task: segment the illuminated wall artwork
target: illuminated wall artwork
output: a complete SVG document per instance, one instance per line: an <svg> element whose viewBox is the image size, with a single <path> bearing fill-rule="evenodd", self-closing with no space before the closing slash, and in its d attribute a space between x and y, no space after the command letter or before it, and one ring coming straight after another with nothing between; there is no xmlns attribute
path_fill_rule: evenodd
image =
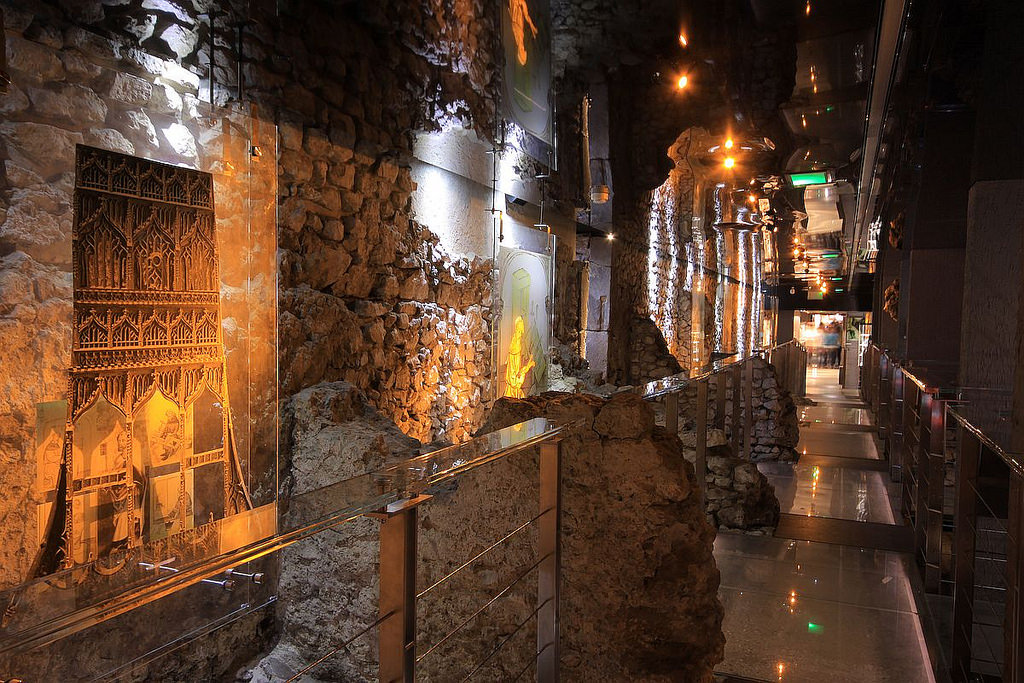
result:
<svg viewBox="0 0 1024 683"><path fill-rule="evenodd" d="M107 575L120 571L128 551L137 550L149 560L183 559L220 549L218 520L253 510L232 432L220 311L219 251L215 227L212 175L79 145L77 153L72 246L73 280L73 337L69 400L38 404L36 446L41 551L33 569L36 576L87 563L97 563Z"/></svg>
<svg viewBox="0 0 1024 683"><path fill-rule="evenodd" d="M552 141L552 129L549 98L551 73L550 30L550 12L548 0L505 0L503 4L503 40L505 56L505 102L510 118L532 135L550 145Z"/></svg>
<svg viewBox="0 0 1024 683"><path fill-rule="evenodd" d="M551 260L549 256L502 246L498 253L500 299L497 304L496 318L497 332L497 396L521 398L544 391L547 383L547 360L550 341L550 324Z"/></svg>

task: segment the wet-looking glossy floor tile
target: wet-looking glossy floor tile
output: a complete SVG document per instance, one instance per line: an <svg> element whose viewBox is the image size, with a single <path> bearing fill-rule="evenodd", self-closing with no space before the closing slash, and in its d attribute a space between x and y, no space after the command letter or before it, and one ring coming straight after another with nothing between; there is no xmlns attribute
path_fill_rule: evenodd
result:
<svg viewBox="0 0 1024 683"><path fill-rule="evenodd" d="M869 411L865 409L827 403L823 403L815 406L798 406L797 413L800 421L812 424L834 424L839 425L843 424L865 426L873 424Z"/></svg>
<svg viewBox="0 0 1024 683"><path fill-rule="evenodd" d="M879 459L874 433L869 432L855 431L848 432L833 430L802 429L797 447L798 452L845 457Z"/></svg>
<svg viewBox="0 0 1024 683"><path fill-rule="evenodd" d="M907 574L908 558L897 554L818 543L790 541L721 533L714 552L722 573L721 597L725 608L726 657L718 671L762 680L783 681L916 682L933 680Z"/></svg>
<svg viewBox="0 0 1024 683"><path fill-rule="evenodd" d="M846 468L838 468L786 463L765 462L758 465L759 469L774 487L780 506L780 512L791 514L893 524L894 520L888 493L888 474L883 472Z"/></svg>

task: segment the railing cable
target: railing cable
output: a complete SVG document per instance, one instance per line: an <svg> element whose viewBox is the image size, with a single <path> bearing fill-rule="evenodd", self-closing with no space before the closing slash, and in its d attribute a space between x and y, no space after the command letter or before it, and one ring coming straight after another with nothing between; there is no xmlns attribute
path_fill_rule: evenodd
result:
<svg viewBox="0 0 1024 683"><path fill-rule="evenodd" d="M354 641L398 613L393 610L380 617L343 643L343 644L332 650L317 660L309 664L284 682L286 683L292 683L300 677L333 656L342 651L347 649Z"/></svg>
<svg viewBox="0 0 1024 683"><path fill-rule="evenodd" d="M466 562L416 595L418 601L431 591L440 585L446 582L456 575L470 566L482 557L531 525L545 515L551 512L554 509L549 507L508 534L483 550Z"/></svg>
<svg viewBox="0 0 1024 683"><path fill-rule="evenodd" d="M494 603L505 595L523 579L533 572L543 562L553 554L549 553L539 559L524 572L501 591L489 600L483 605L435 644L416 658L416 663L420 662L490 607Z"/></svg>
<svg viewBox="0 0 1024 683"><path fill-rule="evenodd" d="M487 662L498 652L530 621L536 616L541 609L551 602L550 597L539 604L524 620L520 622L512 632L507 636L481 660L478 664L466 677L462 679L462 683L471 680L476 673L480 671ZM531 664L535 663L536 657L529 663Z"/></svg>

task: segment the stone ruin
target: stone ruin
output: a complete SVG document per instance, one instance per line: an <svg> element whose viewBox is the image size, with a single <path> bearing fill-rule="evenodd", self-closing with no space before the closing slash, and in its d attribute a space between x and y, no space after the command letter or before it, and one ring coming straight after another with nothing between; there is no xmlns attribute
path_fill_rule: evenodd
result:
<svg viewBox="0 0 1024 683"><path fill-rule="evenodd" d="M722 608L717 598L719 575L711 552L715 532L698 506L692 467L687 464L680 441L655 425L652 407L633 394L620 394L610 399L553 392L523 400L499 399L482 429L485 433L538 416L574 422L563 442L562 676L568 681L712 681L712 668L723 658ZM252 681L279 681L343 642L376 618L377 521L361 519L282 551L278 614L281 635L273 650L244 675ZM437 490L420 511L419 586L426 587L536 513L538 454L523 452L478 469ZM288 428L293 445L289 486L293 495L414 454L418 446L369 406L357 390L344 383L326 383L301 392L287 404ZM535 561L535 533L523 533L492 552L420 602L420 653ZM448 680L478 659L534 609L535 581L525 580L420 665L420 680ZM356 681L376 679L375 638L372 632L310 673L315 679ZM487 680L507 680L530 664L535 636L528 626L520 642L481 673Z"/></svg>

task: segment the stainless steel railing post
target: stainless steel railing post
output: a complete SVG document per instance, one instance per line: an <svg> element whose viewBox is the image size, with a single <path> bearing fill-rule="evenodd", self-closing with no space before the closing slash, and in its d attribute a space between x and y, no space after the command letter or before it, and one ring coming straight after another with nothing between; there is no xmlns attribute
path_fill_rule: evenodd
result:
<svg viewBox="0 0 1024 683"><path fill-rule="evenodd" d="M540 510L542 514L538 523L538 554L541 559L538 569L537 658L537 682L542 683L557 683L559 679L560 650L559 645L559 609L561 554L561 437L542 443L540 450Z"/></svg>
<svg viewBox="0 0 1024 683"><path fill-rule="evenodd" d="M724 373L720 373L715 376L715 411L713 425L724 433L725 431L726 408L727 388L727 375Z"/></svg>
<svg viewBox="0 0 1024 683"><path fill-rule="evenodd" d="M732 397L731 444L733 453L736 457L740 457L740 448L742 413L742 408L741 404L742 396L742 366L738 364L733 367L731 375Z"/></svg>
<svg viewBox="0 0 1024 683"><path fill-rule="evenodd" d="M749 460L753 457L753 431L754 427L753 414L753 381L754 367L753 358L747 360L744 366L745 381L743 387L744 407L744 442L745 458Z"/></svg>
<svg viewBox="0 0 1024 683"><path fill-rule="evenodd" d="M1024 608L1024 540L1021 536L1024 531L1024 482L1018 469L1012 468L1010 472L1007 527L1006 599L1004 622L1004 681L1024 681Z"/></svg>
<svg viewBox="0 0 1024 683"><path fill-rule="evenodd" d="M706 501L707 452L707 441L708 389L708 379L704 379L697 382L696 431L696 443L695 474L697 481L699 493L699 500L702 511ZM724 396L724 382L720 386Z"/></svg>
<svg viewBox="0 0 1024 683"><path fill-rule="evenodd" d="M382 621L379 630L379 650L380 654L379 679L382 683L412 683L415 679L416 647L416 582L418 506L430 498L427 494L394 503L380 513L373 515L383 520L379 534L380 554L379 610Z"/></svg>
<svg viewBox="0 0 1024 683"><path fill-rule="evenodd" d="M667 432L671 435L678 435L679 413L679 396L678 392L673 392L666 395L665 400L665 425Z"/></svg>

